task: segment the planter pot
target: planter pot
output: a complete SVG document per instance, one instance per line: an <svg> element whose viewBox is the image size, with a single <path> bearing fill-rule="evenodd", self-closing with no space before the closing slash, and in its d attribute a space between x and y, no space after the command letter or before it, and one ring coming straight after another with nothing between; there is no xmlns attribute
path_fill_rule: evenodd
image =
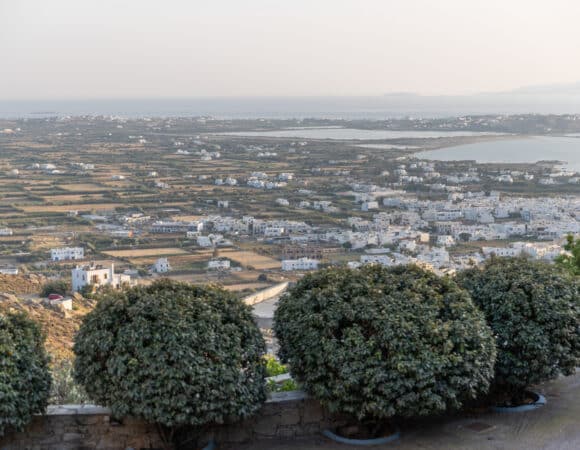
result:
<svg viewBox="0 0 580 450"><path fill-rule="evenodd" d="M546 398L542 395L534 392L529 393L536 398L536 401L530 404L521 405L517 406L495 406L491 408L495 412L504 413L521 412L532 411L544 406L547 402Z"/></svg>
<svg viewBox="0 0 580 450"><path fill-rule="evenodd" d="M354 439L342 437L327 429L323 431L323 435L332 440L339 443L357 446L372 446L386 444L398 440L400 437L400 433L398 430L394 433L388 436L383 437L379 438L367 439Z"/></svg>

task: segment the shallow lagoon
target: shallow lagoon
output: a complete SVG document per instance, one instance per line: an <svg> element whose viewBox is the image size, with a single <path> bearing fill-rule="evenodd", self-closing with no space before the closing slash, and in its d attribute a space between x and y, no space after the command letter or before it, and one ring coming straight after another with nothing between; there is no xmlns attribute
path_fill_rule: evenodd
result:
<svg viewBox="0 0 580 450"><path fill-rule="evenodd" d="M297 128L266 131L228 132L218 134L237 136L260 137L272 137L306 139L356 140L380 140L389 139L422 138L456 137L467 136L474 136L497 135L498 133L461 131L426 131L414 130L404 131L382 130L369 130L345 128Z"/></svg>
<svg viewBox="0 0 580 450"><path fill-rule="evenodd" d="M474 160L480 163L532 163L544 160L554 160L567 162L566 167L570 169L580 171L580 139L572 137L538 137L486 141L427 151L415 154L418 158L443 161L464 160Z"/></svg>

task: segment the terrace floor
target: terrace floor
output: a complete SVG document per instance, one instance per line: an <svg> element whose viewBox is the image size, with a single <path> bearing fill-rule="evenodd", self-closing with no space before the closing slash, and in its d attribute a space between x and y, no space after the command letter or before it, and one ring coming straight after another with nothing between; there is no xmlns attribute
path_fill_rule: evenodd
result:
<svg viewBox="0 0 580 450"><path fill-rule="evenodd" d="M375 449L428 450L540 450L580 450L580 370L574 376L560 379L537 387L535 391L544 394L548 402L545 406L533 411L520 413L492 413L472 414L467 417L450 417L413 425L408 424L401 427L401 439L386 445L369 447ZM364 448L335 443L321 436L305 440L253 442L247 445L236 445L236 450L352 450Z"/></svg>

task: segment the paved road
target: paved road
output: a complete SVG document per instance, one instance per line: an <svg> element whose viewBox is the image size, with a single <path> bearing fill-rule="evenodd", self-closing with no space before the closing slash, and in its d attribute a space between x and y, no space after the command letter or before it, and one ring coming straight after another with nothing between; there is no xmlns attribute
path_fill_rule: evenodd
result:
<svg viewBox="0 0 580 450"><path fill-rule="evenodd" d="M403 426L401 440L386 445L370 447L374 449L421 450L572 450L580 450L580 371L574 376L561 379L538 387L536 391L543 393L549 401L547 405L534 411L522 413L485 413L468 417L442 419L427 423ZM245 446L236 445L236 450L359 450L365 447L356 447L334 443L322 437L317 437L312 439L281 442L274 441L253 443Z"/></svg>

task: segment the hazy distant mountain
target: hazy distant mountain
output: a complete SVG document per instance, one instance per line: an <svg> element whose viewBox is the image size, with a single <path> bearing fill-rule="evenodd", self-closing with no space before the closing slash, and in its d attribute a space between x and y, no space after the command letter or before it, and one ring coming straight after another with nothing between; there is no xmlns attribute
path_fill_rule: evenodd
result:
<svg viewBox="0 0 580 450"><path fill-rule="evenodd" d="M562 84L544 85L528 86L501 93L502 94L512 94L519 95L523 94L528 95L569 95L576 96L580 95L580 82L576 82L578 83Z"/></svg>
<svg viewBox="0 0 580 450"><path fill-rule="evenodd" d="M382 98L383 102L397 109L412 111L421 115L443 115L447 113L451 115L464 114L492 114L496 113L513 114L528 113L553 114L580 113L580 82L568 84L542 85L518 88L510 91L481 93L472 95L442 95L428 96L411 93L393 93L385 94Z"/></svg>

